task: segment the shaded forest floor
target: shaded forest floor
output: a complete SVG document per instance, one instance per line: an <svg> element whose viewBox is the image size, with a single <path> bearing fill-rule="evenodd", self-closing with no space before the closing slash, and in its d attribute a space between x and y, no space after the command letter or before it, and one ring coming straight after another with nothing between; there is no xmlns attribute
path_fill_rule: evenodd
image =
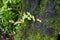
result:
<svg viewBox="0 0 60 40"><path fill-rule="evenodd" d="M58 36L58 35L60 32L60 0L13 0L15 1L9 0L0 0L0 40L57 40Z"/></svg>

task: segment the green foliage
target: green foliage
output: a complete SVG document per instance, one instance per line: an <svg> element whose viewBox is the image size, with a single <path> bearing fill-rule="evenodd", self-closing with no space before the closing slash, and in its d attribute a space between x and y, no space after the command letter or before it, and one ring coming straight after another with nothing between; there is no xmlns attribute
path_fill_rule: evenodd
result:
<svg viewBox="0 0 60 40"><path fill-rule="evenodd" d="M28 11L30 8L30 6L28 5L30 5L28 0L26 1L26 5L24 0L1 0L0 3L0 29L4 29L3 34L11 33L14 34L14 40L23 40L27 39L32 40L50 40L48 39L53 40L55 40L55 37L51 37L48 35L47 34L43 35L42 36L42 31L40 30L39 29L34 31L34 26L32 27L30 26L30 22L28 21L31 21L36 22L34 21L42 22L42 20L38 19L39 18L35 19L34 14L33 16L30 12L26 11L28 7ZM60 26L60 6L58 5L56 5L54 9L59 16L55 19L54 19L50 17L46 18L43 23L45 27L46 25L49 29L49 27L53 27L55 30L55 34L53 35L57 35L58 33L59 31L60 33L60 28L59 30ZM37 9L35 9L36 11L34 12L42 14L45 13L45 9L47 2L50 2L47 0L41 0L40 4L36 6L39 6L35 8ZM60 1L58 0L57 0L57 4L60 4ZM31 28L28 28L29 25ZM32 25L34 25L33 23Z"/></svg>
<svg viewBox="0 0 60 40"><path fill-rule="evenodd" d="M48 1L49 0L42 0L40 6L40 11L41 15L43 13L45 13L45 8Z"/></svg>

